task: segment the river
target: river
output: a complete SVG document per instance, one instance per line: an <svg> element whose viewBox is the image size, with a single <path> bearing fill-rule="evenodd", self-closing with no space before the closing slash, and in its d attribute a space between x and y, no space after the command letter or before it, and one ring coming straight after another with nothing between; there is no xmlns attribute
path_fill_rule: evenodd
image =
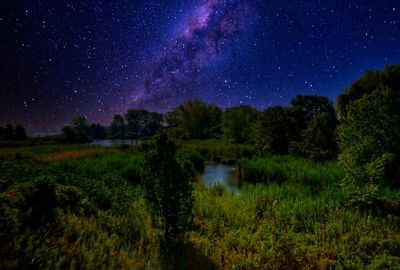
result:
<svg viewBox="0 0 400 270"><path fill-rule="evenodd" d="M226 187L228 191L235 193L240 193L240 185L239 180L237 174L237 167L233 165L217 164L206 164L204 172L201 176L202 177L202 181L205 186L210 187L216 185L222 185Z"/></svg>

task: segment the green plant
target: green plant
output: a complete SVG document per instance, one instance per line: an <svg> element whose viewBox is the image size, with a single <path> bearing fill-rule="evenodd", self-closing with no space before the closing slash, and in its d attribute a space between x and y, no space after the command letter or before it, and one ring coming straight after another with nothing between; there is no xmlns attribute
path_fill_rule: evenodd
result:
<svg viewBox="0 0 400 270"><path fill-rule="evenodd" d="M152 218L154 226L160 229L162 234L162 250L168 256L180 244L183 239L184 235L190 228L192 217L191 213L193 204L192 189L191 185L186 176L185 171L175 157L176 151L175 143L169 139L165 133L161 133L154 138L154 143L146 154L143 165L142 178L142 185L144 193L152 211ZM177 262L172 262L173 265Z"/></svg>

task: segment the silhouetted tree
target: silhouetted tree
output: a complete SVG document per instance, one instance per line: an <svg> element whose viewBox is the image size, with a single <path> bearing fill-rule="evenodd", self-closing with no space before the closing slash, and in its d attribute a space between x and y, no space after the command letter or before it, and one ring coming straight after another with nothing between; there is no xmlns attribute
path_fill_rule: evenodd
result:
<svg viewBox="0 0 400 270"><path fill-rule="evenodd" d="M14 129L12 125L11 124L7 124L4 130L4 140L13 140L14 138Z"/></svg>
<svg viewBox="0 0 400 270"><path fill-rule="evenodd" d="M335 115L335 110L332 101L330 101L327 97L323 96L313 95L299 95L294 98L293 98L291 102L292 106L296 107L300 107L305 113L307 120L310 120L314 118L323 113L327 113L333 115Z"/></svg>
<svg viewBox="0 0 400 270"><path fill-rule="evenodd" d="M221 134L221 125L222 111L217 105L207 104L197 99L193 99L195 100L190 100L182 104L177 108L180 112L182 116L182 122L180 126L190 139L205 139L217 136Z"/></svg>
<svg viewBox="0 0 400 270"><path fill-rule="evenodd" d="M301 151L300 153L308 157L310 157L316 160L324 160L334 158L337 154L336 131L337 122L336 118L329 114L325 112L317 115L316 117L309 121L307 128L302 133L303 138L300 144L301 146Z"/></svg>
<svg viewBox="0 0 400 270"><path fill-rule="evenodd" d="M225 136L230 142L237 143L242 143L249 142L252 137L253 131L252 127L254 123L258 120L259 116L259 112L254 108L248 105L243 105L241 106L233 107L225 110L222 115L222 129Z"/></svg>
<svg viewBox="0 0 400 270"><path fill-rule="evenodd" d="M142 123L144 116L145 118L146 111L144 110L130 110L126 113L125 118L127 122L128 133L128 137L138 139L141 130L143 126Z"/></svg>
<svg viewBox="0 0 400 270"><path fill-rule="evenodd" d="M11 124L8 124L4 127L0 127L0 140L13 140L20 141L27 140L28 138L25 128L19 124L15 126L15 129Z"/></svg>
<svg viewBox="0 0 400 270"><path fill-rule="evenodd" d="M192 220L192 210L193 202L192 187L183 168L176 158L176 147L174 142L164 133L157 134L145 156L142 175L142 185L146 199L151 207L152 218L153 224L161 230L162 234L162 239L161 243L162 253L166 258L173 259L169 262L175 265L173 253L183 239L184 234L189 230Z"/></svg>
<svg viewBox="0 0 400 270"><path fill-rule="evenodd" d="M291 153L303 155L320 160L332 158L337 154L336 133L336 127L338 123L335 110L332 102L327 97L314 95L298 95L292 101L293 108L302 111L304 117L297 119L297 124L303 127L301 138L292 142Z"/></svg>
<svg viewBox="0 0 400 270"><path fill-rule="evenodd" d="M149 112L146 117L143 131L143 135L147 136L151 136L155 134L160 128L163 120L163 115L159 113L155 112Z"/></svg>
<svg viewBox="0 0 400 270"><path fill-rule="evenodd" d="M105 139L107 134L106 135L106 131L105 127L104 127L99 124L91 124L90 127L90 135L93 139L97 139L102 140L100 139Z"/></svg>
<svg viewBox="0 0 400 270"><path fill-rule="evenodd" d="M158 113L154 112L149 112L145 110L130 110L126 113L125 118L127 122L128 134L129 137L136 139L140 136L151 136L161 127L162 119L162 115Z"/></svg>
<svg viewBox="0 0 400 270"><path fill-rule="evenodd" d="M86 118L81 116L77 117L72 120L72 127L75 129L77 133L84 133L89 134L90 132L90 127L88 122Z"/></svg>
<svg viewBox="0 0 400 270"><path fill-rule="evenodd" d="M292 128L296 126L296 122L293 116L291 108L278 106L268 108L262 113L261 120L258 124L256 128L255 138L256 144L256 148L259 155L274 154L281 154L283 155L288 154L289 146L294 137L298 137L298 134L294 134L297 132L292 132Z"/></svg>
<svg viewBox="0 0 400 270"><path fill-rule="evenodd" d="M72 126L66 126L62 129L65 142L70 143L86 143L91 141L92 139L90 136L90 127L88 122L86 118L82 117L77 117L72 120Z"/></svg>
<svg viewBox="0 0 400 270"><path fill-rule="evenodd" d="M17 140L27 140L28 137L26 131L24 127L20 125L16 125L15 130L14 139Z"/></svg>
<svg viewBox="0 0 400 270"><path fill-rule="evenodd" d="M124 118L120 115L116 114L115 116L114 114L113 120L110 127L110 134L111 138L116 139L125 139L127 136L127 126L126 126Z"/></svg>
<svg viewBox="0 0 400 270"><path fill-rule="evenodd" d="M176 128L177 127L182 124L183 120L183 116L182 111L176 108L170 112L167 112L165 115L165 120L168 127Z"/></svg>
<svg viewBox="0 0 400 270"><path fill-rule="evenodd" d="M78 137L77 133L73 128L69 126L66 126L62 128L62 131L66 142L68 143L72 143L76 142Z"/></svg>

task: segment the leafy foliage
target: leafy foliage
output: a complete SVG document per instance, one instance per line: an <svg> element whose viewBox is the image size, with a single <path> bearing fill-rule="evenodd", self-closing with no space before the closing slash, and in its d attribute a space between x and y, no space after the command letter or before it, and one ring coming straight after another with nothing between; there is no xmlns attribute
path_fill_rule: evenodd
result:
<svg viewBox="0 0 400 270"><path fill-rule="evenodd" d="M15 129L11 124L7 124L5 127L1 127L0 125L0 140L9 140L24 141L28 139L28 137L25 128L19 124L15 126Z"/></svg>
<svg viewBox="0 0 400 270"><path fill-rule="evenodd" d="M268 108L262 113L261 120L256 128L255 139L255 147L260 156L264 156L268 154L278 154L285 155L289 153L289 147L290 143L300 136L301 128L301 123L298 122L296 118L298 114L298 110L295 108L290 108L278 106Z"/></svg>
<svg viewBox="0 0 400 270"><path fill-rule="evenodd" d="M144 110L128 110L125 117L127 124L128 137L137 139L140 136L151 136L155 134L157 130L161 127L162 118L161 114L155 112L151 112Z"/></svg>
<svg viewBox="0 0 400 270"><path fill-rule="evenodd" d="M381 214L396 214L400 210L398 199L385 196L385 187L390 186L399 187L400 169L400 114L399 110L400 102L400 66L389 66L382 72L367 72L363 77L348 88L337 100L342 112L342 123L339 127L339 144L341 151L340 158L346 170L346 175L341 184L348 201L348 205L354 208Z"/></svg>
<svg viewBox="0 0 400 270"><path fill-rule="evenodd" d="M186 134L187 138L194 139L205 139L217 136L220 134L222 112L220 108L214 105L208 104L196 99L190 100L180 105L177 109L180 113L181 117L181 122L180 126L184 133Z"/></svg>
<svg viewBox="0 0 400 270"><path fill-rule="evenodd" d="M299 153L309 157L315 160L326 160L331 159L337 155L336 128L337 124L337 120L334 114L325 113L321 113L314 118L309 121L306 129L302 133L302 140L298 149L300 149Z"/></svg>
<svg viewBox="0 0 400 270"><path fill-rule="evenodd" d="M172 254L164 253L165 244L158 236L163 231L162 226L154 226L151 216L153 209L138 183L142 183L139 172L145 171L142 153L123 152L116 149L106 152L94 152L60 160L43 162L36 159L70 150L86 152L90 145L56 145L3 150L0 155L0 266L6 269L165 269L164 257L176 258L174 266L180 266L184 269L285 269L290 268L305 269L309 268L360 269L395 269L400 266L399 211L398 192L392 189L382 190L371 187L369 193L364 193L360 200L348 202L345 190L336 185L343 176L343 171L337 162L317 163L312 160L278 156L269 158L245 160L240 161L240 168L249 181L270 183L253 185L244 184L239 195L228 192L222 186L207 188L200 183L194 184L191 200L193 204L190 230L178 237L185 243ZM188 173L185 160L197 160L201 154L193 149L222 147L221 141L191 141L189 145L183 145L184 150L179 150L179 159L172 158L173 144L162 143L163 147L152 146L146 155L157 156L174 164L177 169L160 175L161 160L153 158L151 176L155 171L159 176L184 175L187 184ZM370 202L382 204L384 209L392 209L389 216L382 212L372 212ZM172 200L178 191L166 186ZM158 192L154 198L168 197ZM180 265L176 263L177 257L186 263ZM156 222L162 223L156 214ZM32 219L38 212L40 217Z"/></svg>
<svg viewBox="0 0 400 270"><path fill-rule="evenodd" d="M258 119L260 113L255 109L248 105L241 105L243 106L234 107L226 109L223 113L222 118L222 128L224 135L230 142L235 143L248 143L252 138L253 131L252 128Z"/></svg>
<svg viewBox="0 0 400 270"><path fill-rule="evenodd" d="M355 101L348 107L348 111L346 119L339 128L339 141L342 152L340 157L344 164L347 170L347 177L358 183L393 184L398 185L398 180L400 176L400 158L398 154L400 147L400 114L398 110L400 101L395 92L385 86L381 86L373 92Z"/></svg>
<svg viewBox="0 0 400 270"><path fill-rule="evenodd" d="M384 71L368 71L358 80L352 83L346 90L346 91L338 96L337 101L338 109L341 119L346 119L349 109L353 102L361 98L366 95L368 95L375 91L380 85L386 86L394 91L400 88L400 78L399 80L400 65L390 65L385 67Z"/></svg>
<svg viewBox="0 0 400 270"><path fill-rule="evenodd" d="M145 192L145 196L151 207L154 225L162 230L162 238L166 245L166 252L171 251L183 238L184 234L190 227L192 214L191 213L193 203L192 188L181 165L175 158L176 150L175 143L169 139L165 133L161 133L154 138L154 143L146 154L143 167L142 178L142 186Z"/></svg>
<svg viewBox="0 0 400 270"><path fill-rule="evenodd" d="M115 116L114 114L113 120L110 127L110 134L111 138L116 139L125 139L127 136L127 126L126 126L124 118L120 115L116 114Z"/></svg>

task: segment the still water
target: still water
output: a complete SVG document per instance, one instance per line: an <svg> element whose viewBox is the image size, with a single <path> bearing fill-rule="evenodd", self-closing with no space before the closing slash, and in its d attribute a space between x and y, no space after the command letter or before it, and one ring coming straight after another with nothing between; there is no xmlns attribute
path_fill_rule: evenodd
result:
<svg viewBox="0 0 400 270"><path fill-rule="evenodd" d="M225 186L228 191L239 194L240 193L239 180L237 174L237 170L236 166L232 165L218 164L206 164L205 167L204 173L201 175L204 186L210 187L216 185L221 185ZM118 140L114 139L112 140L94 140L90 145L96 145L106 147L117 147L123 145L135 145L140 144L140 140L136 141L137 140L123 139Z"/></svg>
<svg viewBox="0 0 400 270"><path fill-rule="evenodd" d="M224 185L228 191L235 193L239 193L240 191L239 184L239 180L237 174L237 170L236 166L232 165L216 164L206 164L204 172L202 175L202 180L205 186L209 187L215 185Z"/></svg>
<svg viewBox="0 0 400 270"><path fill-rule="evenodd" d="M107 147L115 147L123 145L135 145L140 144L140 140L136 141L137 140L127 139L112 139L108 140L94 140L91 144L91 145L95 145Z"/></svg>

